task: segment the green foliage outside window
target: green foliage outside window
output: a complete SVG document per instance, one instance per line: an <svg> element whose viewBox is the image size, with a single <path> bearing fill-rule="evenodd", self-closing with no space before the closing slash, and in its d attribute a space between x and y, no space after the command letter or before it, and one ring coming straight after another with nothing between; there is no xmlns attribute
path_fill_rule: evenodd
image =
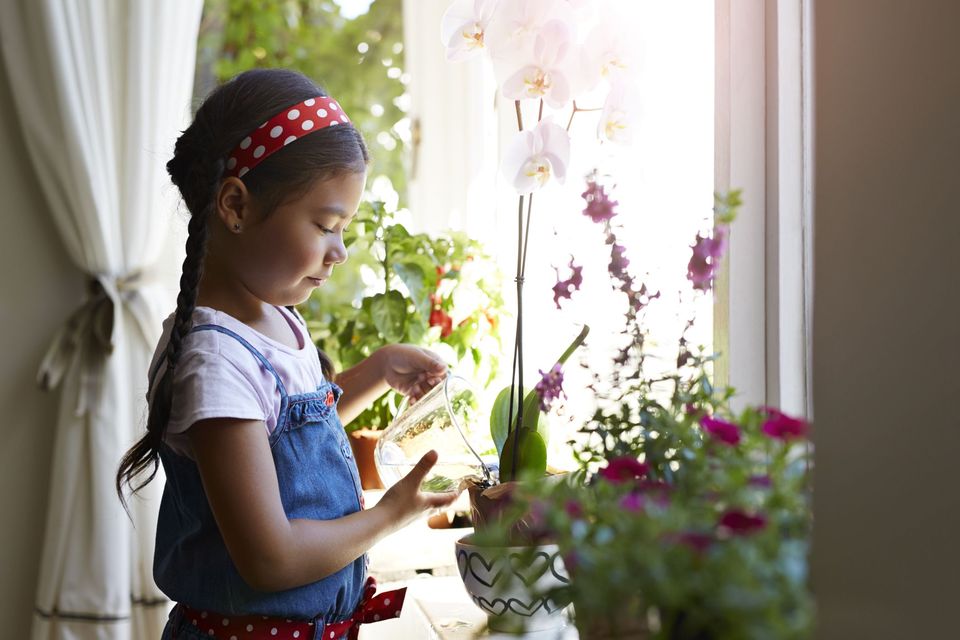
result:
<svg viewBox="0 0 960 640"><path fill-rule="evenodd" d="M216 85L245 70L262 67L284 67L302 72L325 88L338 101L367 140L372 158L369 181L379 176L388 177L401 202L405 202L404 151L408 143L403 104L405 100L402 7L402 0L374 0L367 12L352 19L344 17L338 4L331 0L206 0L199 34L195 95L202 98Z"/></svg>

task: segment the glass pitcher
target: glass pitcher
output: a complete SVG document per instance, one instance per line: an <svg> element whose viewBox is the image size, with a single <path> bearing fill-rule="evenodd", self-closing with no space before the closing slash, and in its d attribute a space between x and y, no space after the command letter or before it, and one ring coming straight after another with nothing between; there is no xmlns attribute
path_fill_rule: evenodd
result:
<svg viewBox="0 0 960 640"><path fill-rule="evenodd" d="M388 488L403 477L413 468L423 455L432 449L438 452L438 460L421 485L421 490L432 492L456 491L464 480L470 478L490 482L496 478L498 459L486 426L488 413L481 410L480 397L466 379L449 373L445 379L412 405L404 398L394 420L381 436L375 449L375 463L382 480ZM478 444L481 448L476 450L471 442Z"/></svg>

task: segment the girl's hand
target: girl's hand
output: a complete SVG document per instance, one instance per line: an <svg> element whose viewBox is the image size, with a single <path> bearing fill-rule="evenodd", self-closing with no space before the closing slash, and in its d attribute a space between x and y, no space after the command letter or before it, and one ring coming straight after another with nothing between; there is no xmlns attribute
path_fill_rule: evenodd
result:
<svg viewBox="0 0 960 640"><path fill-rule="evenodd" d="M447 372L447 366L438 355L428 350L410 345L396 344L383 348L384 356L384 379L390 387L403 394L410 397L411 402L415 402L437 384L443 380Z"/></svg>
<svg viewBox="0 0 960 640"><path fill-rule="evenodd" d="M420 491L420 486L427 474L437 461L438 455L436 451L432 450L424 455L412 470L385 493L374 508L385 508L390 514L390 518L397 528L401 528L425 512L434 509L446 507L453 503L459 495L455 492L433 493L427 493Z"/></svg>

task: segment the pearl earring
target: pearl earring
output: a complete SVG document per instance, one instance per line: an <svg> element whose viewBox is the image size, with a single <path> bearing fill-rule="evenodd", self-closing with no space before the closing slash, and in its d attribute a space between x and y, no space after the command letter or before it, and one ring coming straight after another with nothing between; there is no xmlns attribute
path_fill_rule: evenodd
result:
<svg viewBox="0 0 960 640"><path fill-rule="evenodd" d="M240 227L239 223L235 223L233 226L233 230L236 232L238 232L240 231Z"/></svg>

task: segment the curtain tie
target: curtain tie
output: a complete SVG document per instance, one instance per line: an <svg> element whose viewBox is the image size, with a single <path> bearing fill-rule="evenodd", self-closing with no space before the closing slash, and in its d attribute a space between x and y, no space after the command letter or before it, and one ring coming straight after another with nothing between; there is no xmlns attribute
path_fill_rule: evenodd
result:
<svg viewBox="0 0 960 640"><path fill-rule="evenodd" d="M142 271L136 271L120 276L96 275L89 278L86 301L74 311L56 333L41 363L36 380L41 389L48 390L56 388L75 359L79 359L80 374L76 412L77 416L83 415L94 406L99 399L105 365L114 348L113 333L118 309L124 304L132 311L142 331L149 323L149 319L140 317L147 306L141 299Z"/></svg>

